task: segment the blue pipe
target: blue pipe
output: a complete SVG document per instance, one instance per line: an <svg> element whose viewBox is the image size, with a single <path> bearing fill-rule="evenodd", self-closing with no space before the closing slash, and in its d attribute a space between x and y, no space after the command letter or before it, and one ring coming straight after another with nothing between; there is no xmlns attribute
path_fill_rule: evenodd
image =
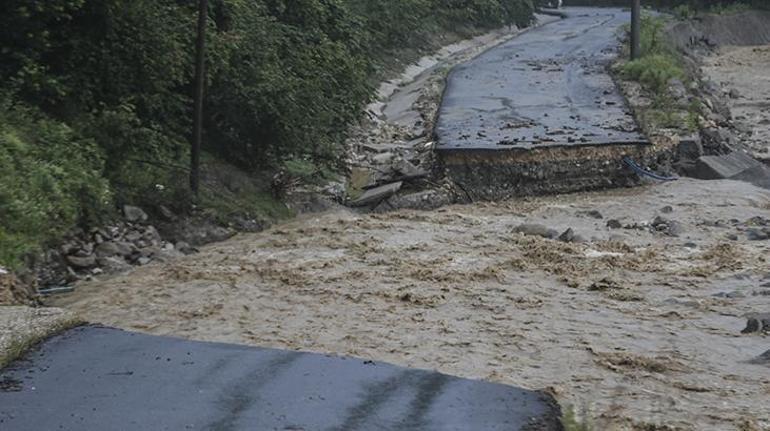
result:
<svg viewBox="0 0 770 431"><path fill-rule="evenodd" d="M625 156L622 161L640 176L645 176L661 181L674 181L680 179L677 177L667 177L656 174L648 171L644 169L635 162L629 157Z"/></svg>

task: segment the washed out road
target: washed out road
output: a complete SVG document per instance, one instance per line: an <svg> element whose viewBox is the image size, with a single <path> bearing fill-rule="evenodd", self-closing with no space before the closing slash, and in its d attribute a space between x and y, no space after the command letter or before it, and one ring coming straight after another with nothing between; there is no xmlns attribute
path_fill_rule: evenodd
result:
<svg viewBox="0 0 770 431"><path fill-rule="evenodd" d="M620 27L631 19L629 13L619 9L603 8L566 8L566 18L534 29L490 50L471 61L454 69L450 74L439 114L436 130L439 150L488 150L527 149L544 146L593 145L646 142L607 70L618 51Z"/></svg>
<svg viewBox="0 0 770 431"><path fill-rule="evenodd" d="M138 334L109 328L88 326L71 330L44 343L39 349L0 373L0 429L6 430L254 430L519 430L526 426L552 430L543 420L554 421L557 415L547 397L540 393L504 385L456 378L435 372L403 368L377 362L290 351L191 341Z"/></svg>

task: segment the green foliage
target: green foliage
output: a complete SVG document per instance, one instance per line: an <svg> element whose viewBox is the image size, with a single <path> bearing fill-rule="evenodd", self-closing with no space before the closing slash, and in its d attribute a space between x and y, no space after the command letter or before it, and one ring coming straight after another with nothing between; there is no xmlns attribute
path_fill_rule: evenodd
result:
<svg viewBox="0 0 770 431"><path fill-rule="evenodd" d="M640 39L642 57L624 64L621 71L624 78L638 81L656 96L664 96L672 79L685 80L686 76L677 53L672 50L666 42L664 29L666 22L664 18L648 16L642 16Z"/></svg>
<svg viewBox="0 0 770 431"><path fill-rule="evenodd" d="M163 0L5 0L0 20L0 88L3 98L0 115L0 264L16 264L23 254L77 224L93 222L116 201L143 204L164 203L179 206L188 201L187 174L195 32L197 13L195 1ZM436 33L473 33L507 24L528 25L533 20L533 0L210 0L206 63L208 72L204 125L206 150L255 173L284 169L296 177L325 178L340 163L345 132L374 94L373 82L398 51L420 52L435 46ZM228 212L240 206L220 203L216 191L208 202ZM250 209L267 211L274 203L259 199ZM235 201L250 197L234 194Z"/></svg>
<svg viewBox="0 0 770 431"><path fill-rule="evenodd" d="M680 20L688 20L694 18L697 12L694 8L687 4L683 4L677 6L672 9L673 14Z"/></svg>
<svg viewBox="0 0 770 431"><path fill-rule="evenodd" d="M43 243L59 236L79 222L94 223L109 205L111 198L107 182L102 176L102 154L93 141L80 137L69 127L61 123L48 119L32 110L17 107L12 108L4 104L0 109L0 193L0 265L14 267L19 265L24 254L34 250Z"/></svg>
<svg viewBox="0 0 770 431"><path fill-rule="evenodd" d="M667 91L669 82L673 79L684 79L685 75L683 69L680 67L672 56L661 54L652 54L627 63L623 66L622 73L625 78L637 81L656 94L661 94Z"/></svg>
<svg viewBox="0 0 770 431"><path fill-rule="evenodd" d="M742 2L737 2L735 3L721 3L715 4L708 8L708 12L710 13L727 15L728 14L733 14L743 12L752 9L752 5Z"/></svg>

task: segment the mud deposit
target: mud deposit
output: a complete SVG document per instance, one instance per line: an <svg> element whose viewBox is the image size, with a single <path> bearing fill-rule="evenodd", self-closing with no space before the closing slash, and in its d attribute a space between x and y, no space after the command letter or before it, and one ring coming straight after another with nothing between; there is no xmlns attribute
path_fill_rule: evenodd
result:
<svg viewBox="0 0 770 431"><path fill-rule="evenodd" d="M720 84L726 93L729 106L737 126L743 137L742 141L746 144L755 157L770 161L770 44L757 46L723 47L715 54L704 59L703 71L713 81Z"/></svg>
<svg viewBox="0 0 770 431"><path fill-rule="evenodd" d="M742 334L749 314L770 311L770 240L752 240L770 217L770 192L743 183L683 180L663 185L606 192L447 207L431 212L404 211L367 216L337 211L301 220L257 234L242 235L171 262L155 263L114 279L83 284L72 294L54 301L91 321L152 334L356 356L536 389L546 388L564 404L588 410L601 430L640 429L726 430L770 428L770 369L760 357L770 346L767 333ZM514 232L522 223L538 223L560 234L569 228L585 241L567 242Z"/></svg>

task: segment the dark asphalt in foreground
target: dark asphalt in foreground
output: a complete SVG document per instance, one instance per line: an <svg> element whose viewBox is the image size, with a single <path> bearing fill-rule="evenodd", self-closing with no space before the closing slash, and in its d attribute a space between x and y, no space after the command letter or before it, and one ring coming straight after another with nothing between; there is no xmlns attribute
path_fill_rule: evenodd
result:
<svg viewBox="0 0 770 431"><path fill-rule="evenodd" d="M408 369L380 363L305 353L190 341L131 333L103 327L80 327L53 338L0 373L0 429L17 431L80 430L423 430L494 430L555 429L542 422L553 421L556 415L548 397L539 393L508 386L452 377L434 372Z"/></svg>
<svg viewBox="0 0 770 431"><path fill-rule="evenodd" d="M595 145L646 142L636 125L621 95L606 69L617 54L619 28L630 20L630 14L619 9L599 8L566 8L567 18L533 29L490 50L473 60L454 69L449 76L436 127L437 150L487 150L526 149L547 146Z"/></svg>

